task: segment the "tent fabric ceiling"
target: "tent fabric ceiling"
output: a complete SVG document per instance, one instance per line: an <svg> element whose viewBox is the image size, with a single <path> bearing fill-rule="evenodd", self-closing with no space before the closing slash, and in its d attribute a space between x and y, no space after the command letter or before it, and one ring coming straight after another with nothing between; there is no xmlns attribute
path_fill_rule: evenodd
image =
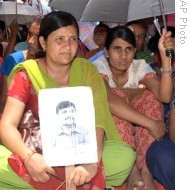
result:
<svg viewBox="0 0 190 190"><path fill-rule="evenodd" d="M118 22L126 20L128 14L129 2L130 0L89 0L89 1L85 8L83 13L80 19L80 21L109 21Z"/></svg>
<svg viewBox="0 0 190 190"><path fill-rule="evenodd" d="M128 22L134 20L140 19L147 18L160 15L162 14L160 3L161 0L50 0L49 5L49 6L58 10L69 12L74 15L77 20L80 21L97 21L118 22ZM162 0L164 9L164 13L167 14L175 13L175 0Z"/></svg>
<svg viewBox="0 0 190 190"><path fill-rule="evenodd" d="M152 17L154 16L158 16L162 14L161 9L160 2L161 0L130 0L129 9L127 20L128 22L131 21L146 18ZM163 6L164 4L164 13L167 14L175 13L175 0L162 0Z"/></svg>
<svg viewBox="0 0 190 190"><path fill-rule="evenodd" d="M58 10L65 11L70 13L75 16L75 18L79 21L86 6L89 0L50 0L49 2L49 6Z"/></svg>

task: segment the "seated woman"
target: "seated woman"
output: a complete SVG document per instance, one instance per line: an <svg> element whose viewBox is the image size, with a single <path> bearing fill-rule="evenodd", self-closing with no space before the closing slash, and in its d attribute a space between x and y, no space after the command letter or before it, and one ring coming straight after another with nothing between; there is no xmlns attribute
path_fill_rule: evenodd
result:
<svg viewBox="0 0 190 190"><path fill-rule="evenodd" d="M143 60L134 60L134 56L136 51L136 46L135 37L132 31L125 26L116 26L110 30L107 36L104 49L105 55L93 62L96 66L104 79L107 88L109 105L119 132L124 142L132 147L136 150L137 156L136 163L127 181L127 189L131 190L132 188L145 189L156 189L153 178L146 165L146 153L149 146L155 141L163 137L165 133L166 129L163 123L163 107L161 101L166 102L170 101L169 96L163 98L165 85L172 86L172 79L171 75L163 75L160 81L150 66ZM167 72L171 70L169 65L170 59L165 54L165 50L173 45L173 41L170 39L171 33L164 30L159 42L159 47L163 64L163 72ZM136 96L131 98L130 95L131 102L129 102L129 98L128 89L138 89L140 82L144 85L146 89ZM128 111L122 106L119 99L117 100L113 93L121 97L127 102L122 104L127 107ZM138 113L133 110L133 108L138 111Z"/></svg>
<svg viewBox="0 0 190 190"><path fill-rule="evenodd" d="M128 176L135 162L135 153L131 147L122 142L122 140L116 128L108 107L106 89L103 81L96 68L84 58L76 58L78 48L79 28L76 20L71 14L60 11L55 11L44 16L41 23L39 33L39 39L41 50L41 58L37 59L31 59L16 65L10 74L8 79L9 83L8 96L1 120L0 129L0 140L2 144L0 146L0 185L1 189L60 189L65 189L66 185L75 184L77 190L101 190L105 188L107 183L117 187L124 182ZM65 172L65 167L50 167L45 161L43 155L37 152L33 151L24 143L18 130L19 124L25 111L30 110L38 117L38 94L40 89L49 88L58 88L64 86L87 86L92 88L95 111L98 163L84 164L75 165L66 181ZM105 172L103 171L105 166Z"/></svg>
<svg viewBox="0 0 190 190"><path fill-rule="evenodd" d="M94 28L93 39L94 43L97 45L97 48L91 50L86 53L85 57L86 59L90 59L92 57L100 51L104 49L105 41L107 34L109 31L109 26L108 26L105 24L101 22Z"/></svg>

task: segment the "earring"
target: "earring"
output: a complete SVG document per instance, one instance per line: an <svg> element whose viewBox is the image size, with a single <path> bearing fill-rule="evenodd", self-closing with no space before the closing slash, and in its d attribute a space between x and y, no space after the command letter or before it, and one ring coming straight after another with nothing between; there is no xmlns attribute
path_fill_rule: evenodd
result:
<svg viewBox="0 0 190 190"><path fill-rule="evenodd" d="M44 54L46 51L46 49L44 47L43 50Z"/></svg>

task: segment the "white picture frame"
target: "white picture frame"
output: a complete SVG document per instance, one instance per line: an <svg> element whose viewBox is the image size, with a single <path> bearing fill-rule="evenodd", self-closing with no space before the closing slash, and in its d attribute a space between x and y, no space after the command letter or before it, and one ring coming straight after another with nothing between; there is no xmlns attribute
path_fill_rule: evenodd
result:
<svg viewBox="0 0 190 190"><path fill-rule="evenodd" d="M80 86L78 87L68 87L47 89L43 89L39 91L39 95L38 99L39 103L39 114L41 135L43 154L44 158L49 166L66 166L79 164L94 163L98 162L97 149L96 135L95 124L95 114L93 100L92 89L89 87ZM71 125L70 119L74 120L74 116L65 116L66 110L70 109L74 104L74 109L68 114L75 112L75 124ZM69 101L71 106L67 108L62 109ZM66 124L61 124L61 122L66 122ZM71 128L75 131L71 133Z"/></svg>

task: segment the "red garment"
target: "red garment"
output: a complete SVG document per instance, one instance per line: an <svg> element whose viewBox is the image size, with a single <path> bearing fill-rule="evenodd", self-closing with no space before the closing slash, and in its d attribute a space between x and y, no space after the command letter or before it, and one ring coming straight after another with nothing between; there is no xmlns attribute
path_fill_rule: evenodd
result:
<svg viewBox="0 0 190 190"><path fill-rule="evenodd" d="M8 159L9 164L16 173L25 181L31 185L38 190L61 190L61 189L65 190L66 188L66 183L62 183L65 181L65 172L64 167L54 167L55 172L56 170L57 177L58 175L60 179L64 179L62 181L52 176L48 182L47 183L43 183L35 182L31 177L24 165L17 154L12 154ZM105 185L104 181L102 184L103 174L103 168L102 163L101 161L99 168L99 170L98 175L97 175L92 179L91 183L83 185L84 186L77 187L77 190L94 190L92 189L100 190L104 189Z"/></svg>
<svg viewBox="0 0 190 190"><path fill-rule="evenodd" d="M8 90L8 96L14 97L15 98L19 100L25 104L26 104L26 109L31 109L34 114L37 115L38 115L38 98L32 84L29 79L28 76L25 71L20 71L14 75L16 76L14 77ZM15 84L20 84L19 86Z"/></svg>
<svg viewBox="0 0 190 190"><path fill-rule="evenodd" d="M163 105L156 97L153 93L147 90L145 92L138 97L132 105L134 108L143 114L155 120L160 120L164 121L164 112ZM142 167L146 166L146 154L149 147L155 140L149 132L148 130L140 126L136 126L135 129L135 136L137 156L137 167L138 165L139 169L142 169Z"/></svg>
<svg viewBox="0 0 190 190"><path fill-rule="evenodd" d="M15 98L25 103L27 108L32 110L34 114L38 115L38 99L35 91L25 71L19 71L14 77L8 90L8 96L14 97ZM8 159L9 163L12 168L20 177L33 186L38 190L47 190L47 189L51 190L56 190L62 182L53 177L52 176L49 182L44 184L42 183L35 182L31 177L23 164L17 154L13 154ZM98 170L98 172L94 178L93 178L89 184L86 184L80 187L77 187L77 190L101 190L105 188L106 186L104 171L102 162L100 162ZM65 172L64 167L54 167L58 176L64 181L65 179ZM65 189L65 184L59 188L61 189ZM14 84L16 84L16 83L20 84L19 86Z"/></svg>
<svg viewBox="0 0 190 190"><path fill-rule="evenodd" d="M135 149L136 145L135 144L134 134L133 125L129 122L125 120L123 120L114 116L113 115L114 121L120 134L122 138L125 143L130 145L131 147ZM117 95L121 97L121 98L127 102L129 102L128 99L128 97L122 92L117 89L112 89L112 92Z"/></svg>
<svg viewBox="0 0 190 190"><path fill-rule="evenodd" d="M116 117L114 117L115 123L120 134L124 142L128 144L132 147L136 149L137 153L137 164L138 168L142 169L142 167L146 166L146 153L148 148L152 143L155 139L149 134L148 130L144 129L143 127L134 127L131 123L129 122ZM163 106L154 95L153 93L147 90L142 94L140 95L132 105L134 108L147 116L156 120L162 120L164 119L163 110ZM119 96L124 100L129 103L127 95L117 89L112 89L113 93ZM165 190L165 189L159 182L155 182L155 187L156 185L157 190ZM127 182L120 187L116 187L115 190L127 190ZM135 133L133 129L134 129L135 128Z"/></svg>
<svg viewBox="0 0 190 190"><path fill-rule="evenodd" d="M79 41L79 50L81 51L82 57L86 57L85 56L88 51L88 50L84 44L82 43L84 42Z"/></svg>
<svg viewBox="0 0 190 190"><path fill-rule="evenodd" d="M140 126L136 127L135 127L129 122L116 117L114 117L115 122L119 132L124 142L128 144L136 150L137 154L137 165L139 169L142 169L142 167L146 166L146 154L147 150L152 143L155 139L152 136L148 131L148 130ZM155 96L152 92L146 90L138 97L132 105L134 108L143 114L146 115L151 118L157 120L162 120L163 122L164 116L163 106L162 104ZM113 93L121 97L127 102L128 102L128 100L127 95L126 95L117 89L112 89Z"/></svg>

